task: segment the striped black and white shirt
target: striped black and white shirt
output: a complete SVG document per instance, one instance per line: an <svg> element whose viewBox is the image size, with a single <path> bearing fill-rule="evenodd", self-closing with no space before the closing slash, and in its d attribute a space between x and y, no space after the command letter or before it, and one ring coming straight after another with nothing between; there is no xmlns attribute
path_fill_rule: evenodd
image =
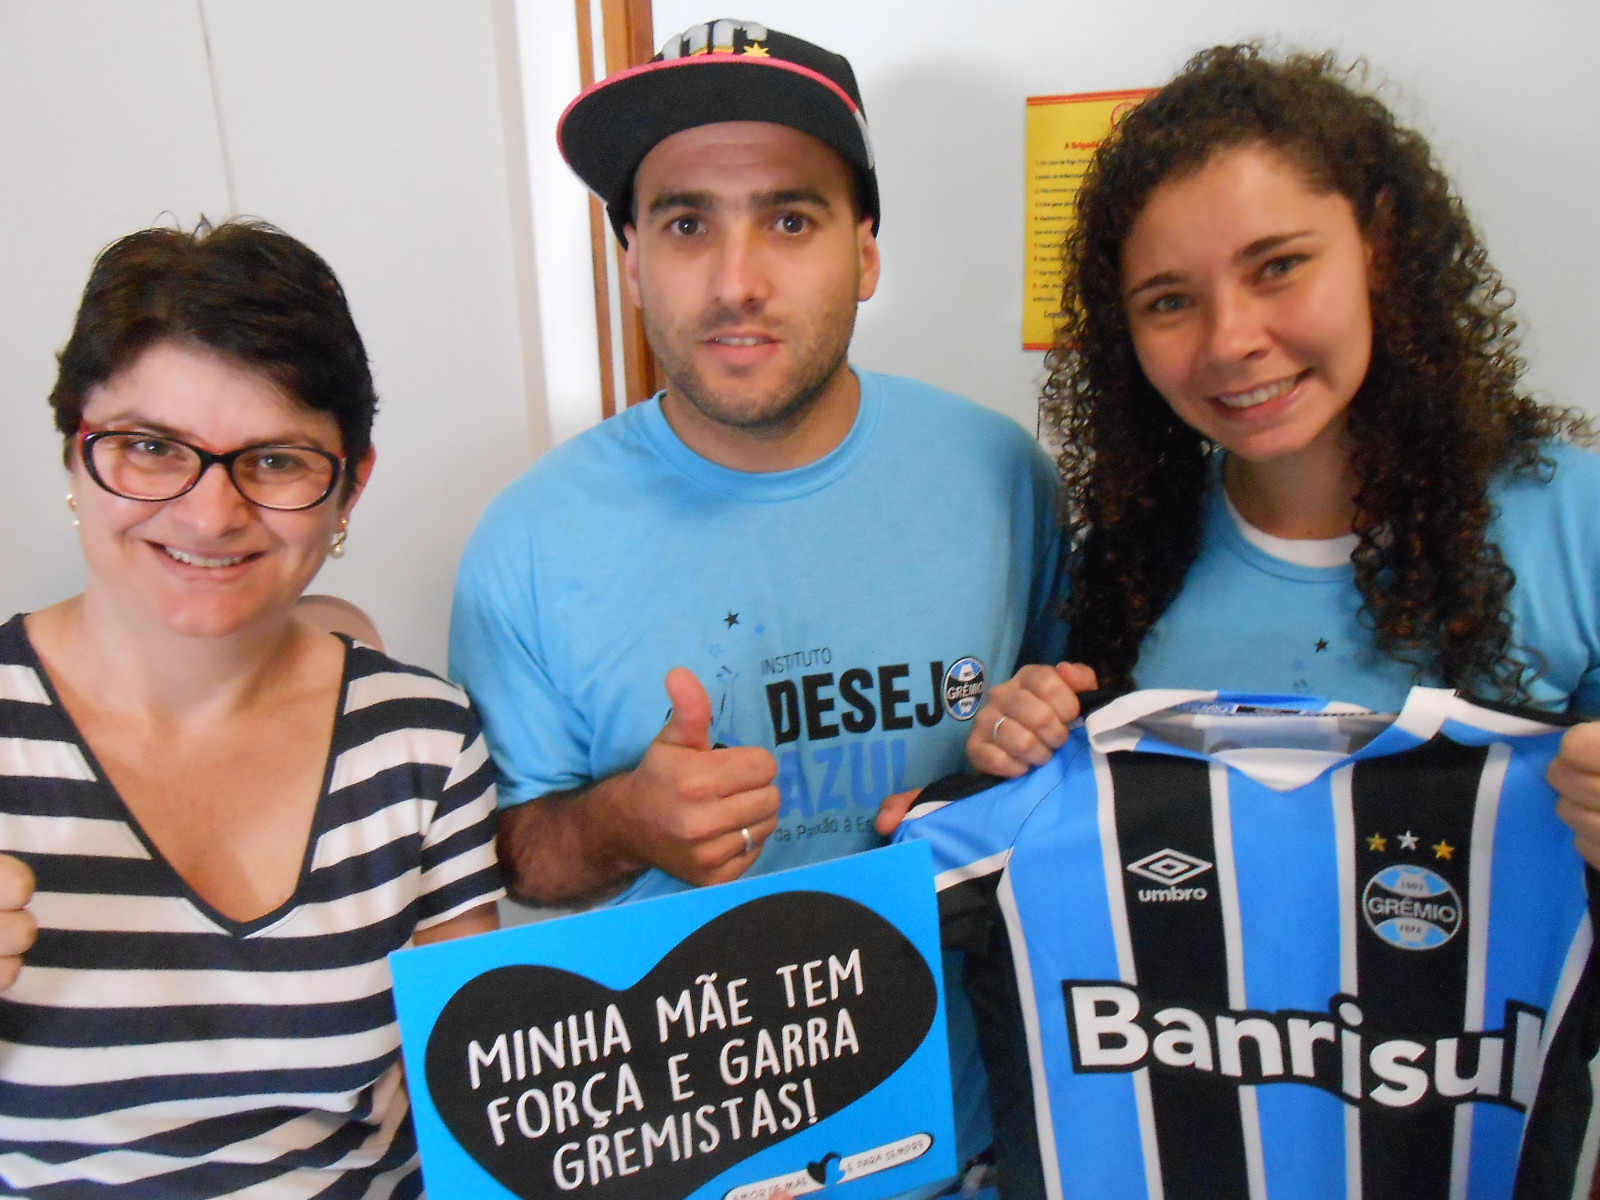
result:
<svg viewBox="0 0 1600 1200"><path fill-rule="evenodd" d="M0 850L26 860L38 878L32 909L41 931L15 986L0 997L0 1195L45 1200L99 1196L114 1187L119 1200L161 1197L413 1197L422 1188L402 1071L387 955L424 930L503 894L494 855L494 795L485 742L462 691L357 643L350 646L326 775L298 885L280 909L250 922L230 921L193 892L141 831L59 701L17 618L0 627Z"/></svg>
<svg viewBox="0 0 1600 1200"><path fill-rule="evenodd" d="M1414 688L1400 714L1385 716L1305 698L1139 691L1095 711L1048 764L1014 781L954 780L927 790L898 835L933 846L945 940L968 954L967 985L987 1040L1004 1195L1016 1198L1374 1200L1587 1197L1600 1137L1600 960L1592 954L1595 875L1585 870L1543 775L1564 730L1549 714L1500 712L1438 689Z"/></svg>

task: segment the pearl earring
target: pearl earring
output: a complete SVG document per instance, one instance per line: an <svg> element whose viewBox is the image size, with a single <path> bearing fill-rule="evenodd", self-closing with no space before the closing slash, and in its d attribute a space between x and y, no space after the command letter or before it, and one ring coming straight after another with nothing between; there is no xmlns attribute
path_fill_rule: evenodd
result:
<svg viewBox="0 0 1600 1200"><path fill-rule="evenodd" d="M65 497L66 503L69 509L73 514L71 522L74 527L79 527L80 521L77 515L77 509L75 497L70 490Z"/></svg>
<svg viewBox="0 0 1600 1200"><path fill-rule="evenodd" d="M331 540L329 550L329 556L335 559L340 559L345 556L348 533L348 517L341 517L339 526Z"/></svg>

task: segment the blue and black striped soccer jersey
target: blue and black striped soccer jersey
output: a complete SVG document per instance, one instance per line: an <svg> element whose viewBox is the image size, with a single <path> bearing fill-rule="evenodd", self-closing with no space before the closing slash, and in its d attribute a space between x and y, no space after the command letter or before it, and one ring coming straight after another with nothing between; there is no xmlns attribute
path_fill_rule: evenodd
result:
<svg viewBox="0 0 1600 1200"><path fill-rule="evenodd" d="M966 952L966 978L991 1062L1003 1195L1115 1199L1548 1197L1585 1195L1594 1164L1596 1020L1591 881L1543 775L1563 732L1551 717L1473 705L1447 690L1416 688L1397 717L1296 697L1145 691L1118 698L1089 716L1049 764L1018 780L949 779L927 790L900 834L932 843L947 945Z"/></svg>

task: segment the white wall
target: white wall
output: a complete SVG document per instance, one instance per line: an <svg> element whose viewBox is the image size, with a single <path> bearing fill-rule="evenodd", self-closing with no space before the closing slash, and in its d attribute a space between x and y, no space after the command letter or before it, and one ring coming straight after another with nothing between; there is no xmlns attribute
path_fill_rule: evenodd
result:
<svg viewBox="0 0 1600 1200"><path fill-rule="evenodd" d="M575 6L568 0L516 0L518 43L531 208L539 213L534 228L537 285L541 300L543 384L548 400L552 442L559 443L602 419L601 377L599 373L587 188L568 169L559 152L555 133L561 113L582 88L576 44L578 30Z"/></svg>
<svg viewBox="0 0 1600 1200"><path fill-rule="evenodd" d="M45 399L93 255L111 239L173 214L182 222L237 213L267 218L316 248L340 275L372 359L380 398L377 471L352 523L348 558L328 566L314 587L347 595L370 610L399 655L442 670L451 585L461 547L488 498L550 442L540 365L521 112L513 57L500 51L515 41L510 0L0 0L0 370L0 416L11 447L0 488L7 570L0 572L0 614L38 607L76 591L82 572L64 505L60 452Z"/></svg>
<svg viewBox="0 0 1600 1200"><path fill-rule="evenodd" d="M330 566L316 586L348 595L372 611L400 655L442 668L451 582L461 547L486 500L547 445L584 427L598 415L583 192L554 154L554 121L577 88L571 0L0 0L0 422L9 452L0 479L0 616L63 598L81 585L81 563L62 500L63 475L45 398L93 253L118 235L160 220L247 213L274 220L324 253L344 281L373 358L381 397L378 472L353 524L349 558ZM1024 97L1160 83L1198 46L1260 34L1369 56L1402 113L1429 132L1483 228L1494 257L1517 292L1535 383L1547 396L1600 411L1600 310L1589 281L1600 273L1600 246L1586 218L1600 187L1600 154L1589 126L1600 111L1600 76L1587 59L1600 38L1600 5L1591 0L1526 0L1514 7L1480 0L1231 0L1127 0L1090 6L1047 0L771 0L746 15L845 52L857 67L882 166L884 283L862 314L854 355L864 365L911 374L963 391L1032 425L1041 358L1020 350ZM656 0L656 38L725 12L682 0Z"/></svg>
<svg viewBox="0 0 1600 1200"><path fill-rule="evenodd" d="M83 573L65 504L61 449L45 399L54 380L54 353L64 342L94 252L117 235L150 224L168 210L188 224L201 212L225 212L227 195L198 24L192 0L146 0L135 19L118 19L118 0L55 4L0 1L0 197L0 425L6 444L6 468L0 471L0 538L6 566L0 573L0 617L62 598L80 588Z"/></svg>
<svg viewBox="0 0 1600 1200"><path fill-rule="evenodd" d="M1600 412L1600 307L1593 281L1600 276L1600 241L1592 214L1600 187L1600 73L1592 62L1600 37L1600 3L1590 0L1212 0L1102 0L1093 4L1055 0L769 0L728 15L699 0L654 0L655 42L711 16L738 15L815 41L850 58L858 79L881 168L883 283L861 314L853 356L861 365L909 374L964 392L1032 426L1043 355L1021 351L1025 96L1158 86L1197 48L1261 36L1299 47L1367 56L1403 117L1427 132L1485 235L1493 259L1516 292L1533 385L1550 399Z"/></svg>

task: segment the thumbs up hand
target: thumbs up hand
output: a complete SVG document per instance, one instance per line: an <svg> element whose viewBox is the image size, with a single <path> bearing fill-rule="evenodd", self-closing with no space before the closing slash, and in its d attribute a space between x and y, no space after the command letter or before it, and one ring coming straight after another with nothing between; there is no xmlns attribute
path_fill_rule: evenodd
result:
<svg viewBox="0 0 1600 1200"><path fill-rule="evenodd" d="M712 702L708 692L695 674L686 668L680 667L670 671L665 680L666 691L672 703L671 715L655 741L692 750L709 751L712 747L710 731L714 716Z"/></svg>
<svg viewBox="0 0 1600 1200"><path fill-rule="evenodd" d="M756 860L761 846L776 827L781 799L775 783L777 764L771 752L759 747L712 748L713 705L704 685L690 670L679 667L667 674L666 689L673 706L671 717L615 797L612 829L619 845L642 865L654 866L697 886L739 878Z"/></svg>

